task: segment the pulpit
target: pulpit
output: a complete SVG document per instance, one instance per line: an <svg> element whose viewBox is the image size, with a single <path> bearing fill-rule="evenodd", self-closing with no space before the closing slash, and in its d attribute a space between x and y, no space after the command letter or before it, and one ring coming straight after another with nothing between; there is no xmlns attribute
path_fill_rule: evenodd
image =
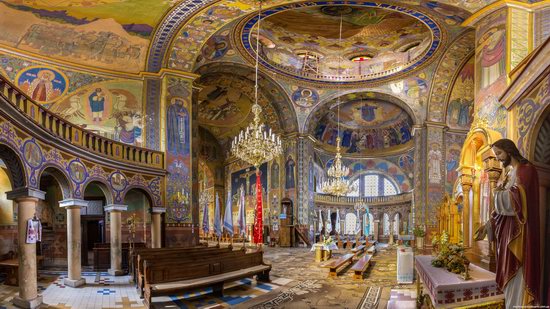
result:
<svg viewBox="0 0 550 309"><path fill-rule="evenodd" d="M499 290L495 281L495 274L472 264L469 265L470 280L463 280L460 275L452 273L443 268L438 268L431 265L433 256L415 256L415 269L417 273L417 293L419 300L423 298L434 308L458 308L462 307L473 308L500 308L504 309L504 297L501 291Z"/></svg>

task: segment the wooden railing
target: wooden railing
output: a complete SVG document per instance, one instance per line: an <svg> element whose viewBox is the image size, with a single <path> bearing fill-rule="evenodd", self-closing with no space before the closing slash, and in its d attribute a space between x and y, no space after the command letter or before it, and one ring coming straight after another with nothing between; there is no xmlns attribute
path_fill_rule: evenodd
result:
<svg viewBox="0 0 550 309"><path fill-rule="evenodd" d="M348 196L340 197L330 195L315 193L314 200L315 204L324 204L341 205L352 206L361 201L365 202L368 205L390 205L404 203L412 201L412 192L402 194L385 196L369 197L346 197Z"/></svg>
<svg viewBox="0 0 550 309"><path fill-rule="evenodd" d="M145 166L153 168L164 169L164 153L118 142L101 136L80 127L65 120L36 103L4 77L0 74L0 94L4 96L8 101L28 118L48 132L58 138L91 152L116 161Z"/></svg>

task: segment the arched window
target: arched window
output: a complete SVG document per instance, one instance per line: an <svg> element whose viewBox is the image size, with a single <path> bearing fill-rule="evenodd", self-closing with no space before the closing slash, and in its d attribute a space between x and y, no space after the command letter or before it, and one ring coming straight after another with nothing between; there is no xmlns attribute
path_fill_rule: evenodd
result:
<svg viewBox="0 0 550 309"><path fill-rule="evenodd" d="M352 183L352 187L354 190L349 193L348 192L348 196L355 197L359 197L360 195L360 181L361 180L357 179Z"/></svg>
<svg viewBox="0 0 550 309"><path fill-rule="evenodd" d="M370 223L369 235L374 235L374 218L372 214L373 213L369 213L369 225Z"/></svg>
<svg viewBox="0 0 550 309"><path fill-rule="evenodd" d="M383 218L383 235L386 236L390 234L390 226L389 215L386 213L384 213Z"/></svg>
<svg viewBox="0 0 550 309"><path fill-rule="evenodd" d="M399 235L400 219L400 214L398 213L396 213L393 220L394 220L393 225L393 234L395 235Z"/></svg>
<svg viewBox="0 0 550 309"><path fill-rule="evenodd" d="M345 234L350 235L354 235L356 232L357 216L353 213L347 213L345 217Z"/></svg>
<svg viewBox="0 0 550 309"><path fill-rule="evenodd" d="M368 173L358 177L353 183L354 189L358 188L347 195L353 197L359 197L357 196L367 197L386 196L399 194L400 193L395 183L387 176L382 174L372 173Z"/></svg>

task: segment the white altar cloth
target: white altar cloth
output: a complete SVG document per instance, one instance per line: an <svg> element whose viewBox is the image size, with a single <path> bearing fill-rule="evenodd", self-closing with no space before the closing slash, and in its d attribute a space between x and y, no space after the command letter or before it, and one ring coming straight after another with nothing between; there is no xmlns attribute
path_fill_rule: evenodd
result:
<svg viewBox="0 0 550 309"><path fill-rule="evenodd" d="M397 279L398 283L403 284L412 284L414 279L414 254L412 248L408 247L401 246L397 248Z"/></svg>

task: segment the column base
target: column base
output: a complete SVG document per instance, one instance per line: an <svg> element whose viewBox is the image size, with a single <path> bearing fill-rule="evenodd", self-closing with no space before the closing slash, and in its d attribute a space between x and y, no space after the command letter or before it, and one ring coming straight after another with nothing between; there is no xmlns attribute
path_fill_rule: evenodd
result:
<svg viewBox="0 0 550 309"><path fill-rule="evenodd" d="M126 273L122 270L119 270L109 269L108 272L111 276L121 276L125 274Z"/></svg>
<svg viewBox="0 0 550 309"><path fill-rule="evenodd" d="M20 296L15 296L12 300L13 305L20 308L24 308L29 309L27 308L33 309L39 307L43 302L42 295L38 295L37 297L31 300L24 300L19 297Z"/></svg>
<svg viewBox="0 0 550 309"><path fill-rule="evenodd" d="M74 288L81 286L86 284L86 280L83 278L82 278L75 280L67 278L65 278L63 283L64 283L65 286L68 286Z"/></svg>

